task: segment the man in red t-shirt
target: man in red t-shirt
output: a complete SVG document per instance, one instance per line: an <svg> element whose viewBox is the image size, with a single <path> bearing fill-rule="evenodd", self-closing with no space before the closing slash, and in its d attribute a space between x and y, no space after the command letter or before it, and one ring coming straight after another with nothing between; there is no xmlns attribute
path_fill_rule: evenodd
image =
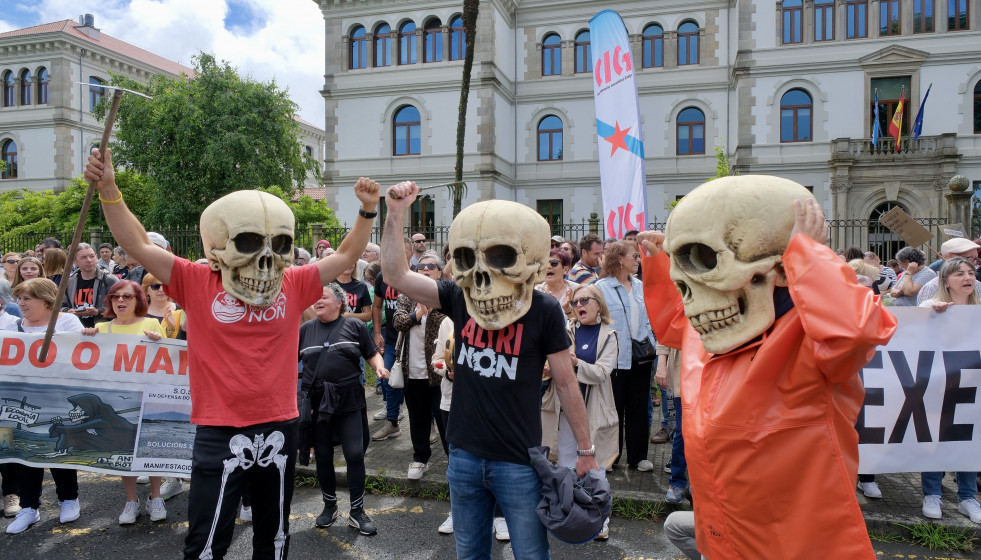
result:
<svg viewBox="0 0 981 560"><path fill-rule="evenodd" d="M238 500L247 487L254 507L254 558L285 558L288 547L288 521L297 448L296 363L300 314L322 296L322 288L359 259L368 241L379 198L379 184L361 177L353 188L361 204L358 220L335 253L306 266L286 268L281 277L268 283L282 287L278 290L250 285L248 289L265 290L267 298L245 302L228 292L241 290L237 273L226 278L218 269L222 255L234 249L240 254L253 253L261 264L269 251L292 255L293 230L292 215L278 229L263 236L265 225L227 240L227 247L211 247L211 239L202 239L212 265L191 263L151 243L144 228L127 207L115 182L110 150L102 163L95 149L85 168L86 179L95 181L106 221L122 248L158 279L187 313L192 422L198 426L194 442L188 517L189 528L184 551L185 558L222 557L230 544ZM283 218L283 209L257 193L248 211Z"/></svg>

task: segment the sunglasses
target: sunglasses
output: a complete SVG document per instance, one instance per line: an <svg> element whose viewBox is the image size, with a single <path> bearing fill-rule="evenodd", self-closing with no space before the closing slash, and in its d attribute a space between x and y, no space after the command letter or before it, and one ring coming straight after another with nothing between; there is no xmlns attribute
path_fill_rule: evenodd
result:
<svg viewBox="0 0 981 560"><path fill-rule="evenodd" d="M162 285L161 283L152 283L154 284L150 284L149 287L150 289L155 291L161 289Z"/></svg>
<svg viewBox="0 0 981 560"><path fill-rule="evenodd" d="M422 240L413 240L414 243L424 243L427 241L424 239L420 239Z"/></svg>
<svg viewBox="0 0 981 560"><path fill-rule="evenodd" d="M439 267L436 264L432 263L422 263L417 265L417 270L435 270Z"/></svg>
<svg viewBox="0 0 981 560"><path fill-rule="evenodd" d="M571 299L570 304L574 306L586 306L590 300L594 300L597 298L589 297L583 297L572 301Z"/></svg>
<svg viewBox="0 0 981 560"><path fill-rule="evenodd" d="M8 259L4 261L4 262L8 264L17 264L21 261L20 260Z"/></svg>
<svg viewBox="0 0 981 560"><path fill-rule="evenodd" d="M116 301L129 301L134 300L136 296L132 294L111 294L107 296L109 300Z"/></svg>
<svg viewBox="0 0 981 560"><path fill-rule="evenodd" d="M549 264L554 267L556 267L560 265L560 261L556 259L551 259L553 260L549 260Z"/></svg>

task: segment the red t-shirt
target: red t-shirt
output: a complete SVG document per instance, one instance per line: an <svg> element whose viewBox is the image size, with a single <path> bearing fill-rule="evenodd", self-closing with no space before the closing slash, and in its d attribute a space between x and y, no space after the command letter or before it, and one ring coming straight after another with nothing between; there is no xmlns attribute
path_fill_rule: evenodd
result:
<svg viewBox="0 0 981 560"><path fill-rule="evenodd" d="M273 305L263 308L247 305L224 291L220 272L213 272L207 264L195 264L179 257L174 260L170 283L165 290L187 313L189 379L192 401L191 423L201 425L241 427L296 418L297 368L296 354L301 313L322 296L319 269L313 264L285 270L281 294Z"/></svg>

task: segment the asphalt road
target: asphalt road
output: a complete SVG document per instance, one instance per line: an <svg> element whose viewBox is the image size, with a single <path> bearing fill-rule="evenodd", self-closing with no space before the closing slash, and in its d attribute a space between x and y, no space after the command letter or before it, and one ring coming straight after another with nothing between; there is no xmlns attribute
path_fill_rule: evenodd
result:
<svg viewBox="0 0 981 560"><path fill-rule="evenodd" d="M117 519L123 504L122 486L117 478L81 472L80 477L82 516L77 522L63 525L58 523L58 508L51 479L46 474L40 522L19 535L0 534L0 558L57 560L82 559L156 560L180 558L187 527L187 494L179 495L168 502L168 520L152 524L144 513L133 526L118 526ZM365 507L378 526L378 534L369 538L348 526L345 515L330 529L317 529L313 521L322 508L319 488L296 488L291 517L290 558L333 558L356 560L397 559L401 560L452 559L455 555L453 536L438 535L436 529L449 511L449 502L368 495ZM660 523L613 518L609 542L572 546L552 540L552 557L559 560L587 558L633 560L662 560L683 558L664 537ZM932 551L906 545L875 544L880 558L938 560L977 558L981 556ZM228 559L251 559L251 525L238 521ZM493 552L494 560L509 560L514 557L508 545L495 542ZM341 511L347 512L347 494L339 492ZM139 486L143 499L148 493L148 486ZM7 520L0 522L0 527L6 527Z"/></svg>

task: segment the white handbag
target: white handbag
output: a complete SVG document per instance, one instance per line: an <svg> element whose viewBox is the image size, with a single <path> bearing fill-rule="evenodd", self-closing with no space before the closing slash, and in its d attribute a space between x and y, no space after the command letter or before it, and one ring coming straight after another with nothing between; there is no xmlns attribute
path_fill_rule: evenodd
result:
<svg viewBox="0 0 981 560"><path fill-rule="evenodd" d="M405 385L405 376L401 362L398 359L398 350L403 340L403 333L400 332L396 342L396 360L389 372L389 376L388 383L391 388L399 389L403 389Z"/></svg>

